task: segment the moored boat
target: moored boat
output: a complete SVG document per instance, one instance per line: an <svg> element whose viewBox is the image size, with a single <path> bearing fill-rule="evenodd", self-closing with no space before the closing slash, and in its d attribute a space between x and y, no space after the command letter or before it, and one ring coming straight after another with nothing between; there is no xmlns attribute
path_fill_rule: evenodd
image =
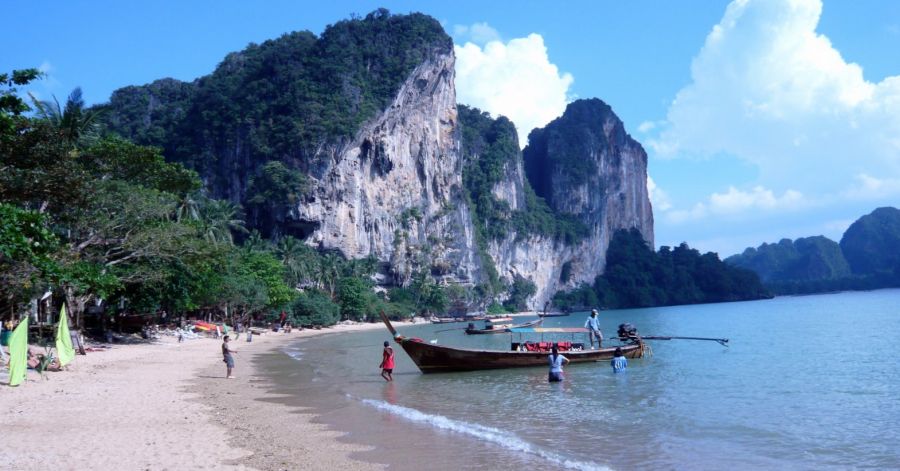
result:
<svg viewBox="0 0 900 471"><path fill-rule="evenodd" d="M441 324L450 323L463 322L466 320L462 318L452 317L431 317L431 324Z"/></svg>
<svg viewBox="0 0 900 471"><path fill-rule="evenodd" d="M510 350L480 350L459 348L432 344L416 338L409 338L398 334L386 316L382 312L381 317L394 339L404 350L423 373L432 373L527 367L546 367L551 342L512 342ZM611 347L594 350L583 349L583 344L563 342L560 351L573 363L592 362L611 359L614 355L616 347ZM620 346L625 357L630 358L641 358L644 352L644 345L639 337L628 344ZM559 329L519 328L522 334L526 329L536 333L578 333L585 330L579 328Z"/></svg>
<svg viewBox="0 0 900 471"><path fill-rule="evenodd" d="M465 329L465 333L470 335L491 334L507 333L514 328L522 328L538 326L542 323L543 319L539 319L521 324L496 324L487 319L485 329L476 329L472 323Z"/></svg>

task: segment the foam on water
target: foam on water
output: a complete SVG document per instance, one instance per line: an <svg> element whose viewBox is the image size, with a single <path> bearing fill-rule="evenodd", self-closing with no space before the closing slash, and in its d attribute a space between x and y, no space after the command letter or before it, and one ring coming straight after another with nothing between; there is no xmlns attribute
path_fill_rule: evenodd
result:
<svg viewBox="0 0 900 471"><path fill-rule="evenodd" d="M362 403L388 413L398 416L411 422L428 425L440 429L471 436L503 447L507 449L537 456L567 469L591 471L611 470L596 463L573 460L552 452L544 450L520 438L514 434L499 429L478 424L455 420L439 415L428 414L415 409L391 404L380 400L360 399Z"/></svg>
<svg viewBox="0 0 900 471"><path fill-rule="evenodd" d="M292 358L296 360L301 360L303 356L303 351L299 349L293 348L286 348L282 350L284 351L283 352Z"/></svg>

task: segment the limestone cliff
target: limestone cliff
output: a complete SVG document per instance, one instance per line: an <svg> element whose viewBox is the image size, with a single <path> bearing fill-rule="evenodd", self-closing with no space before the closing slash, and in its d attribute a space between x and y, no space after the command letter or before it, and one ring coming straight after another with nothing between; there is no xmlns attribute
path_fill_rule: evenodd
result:
<svg viewBox="0 0 900 471"><path fill-rule="evenodd" d="M428 264L433 274L464 282L473 281L477 270L471 221L462 198L461 164L456 137L457 116L454 83L454 58L452 52L436 51L407 78L393 102L385 111L366 124L350 143L334 153L325 171L317 178L309 198L296 208L296 218L316 225L307 242L339 250L349 257L357 258L371 256L389 264L400 282L407 281L414 264Z"/></svg>
<svg viewBox="0 0 900 471"><path fill-rule="evenodd" d="M537 289L532 305L539 309L557 290L592 282L596 276L604 272L607 248L615 230L637 228L652 248L653 244L653 217L647 189L647 156L641 145L627 134L621 121L605 103L597 99L572 102L563 115L543 128L531 132L528 145L523 153L527 179L538 195L544 198L555 213L573 216L587 227L588 234L573 244L548 237L514 233L490 244L490 254L502 276L511 277L517 274L532 280Z"/></svg>

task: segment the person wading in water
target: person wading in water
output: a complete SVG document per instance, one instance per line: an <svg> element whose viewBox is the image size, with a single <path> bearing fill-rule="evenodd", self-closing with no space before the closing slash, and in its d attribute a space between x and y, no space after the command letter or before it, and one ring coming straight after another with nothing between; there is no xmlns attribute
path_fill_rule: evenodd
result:
<svg viewBox="0 0 900 471"><path fill-rule="evenodd" d="M614 373L624 372L627 367L627 360L624 356L621 348L617 347L615 351L614 357L611 361L611 365L613 369Z"/></svg>
<svg viewBox="0 0 900 471"><path fill-rule="evenodd" d="M563 365L567 364L570 361L564 356L559 354L558 349L558 345L554 343L551 350L551 355L549 355L549 363L550 367L548 379L549 382L561 382L563 379Z"/></svg>
<svg viewBox="0 0 900 471"><path fill-rule="evenodd" d="M392 373L394 366L394 354L393 349L389 346L389 342L385 340L384 344L383 355L383 360L379 366L382 370L381 376L387 381L392 381Z"/></svg>

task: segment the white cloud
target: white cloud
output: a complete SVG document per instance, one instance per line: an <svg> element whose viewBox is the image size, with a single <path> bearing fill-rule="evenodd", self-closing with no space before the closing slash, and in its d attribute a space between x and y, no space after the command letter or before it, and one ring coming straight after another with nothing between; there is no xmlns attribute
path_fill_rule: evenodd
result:
<svg viewBox="0 0 900 471"><path fill-rule="evenodd" d="M704 218L709 214L706 205L701 202L695 204L694 207L688 210L680 209L670 211L666 214L668 222L675 224L680 224L686 222L699 220Z"/></svg>
<svg viewBox="0 0 900 471"><path fill-rule="evenodd" d="M652 121L645 121L641 123L640 123L638 127L638 131L642 133L647 133L651 131L657 127L657 123L656 123Z"/></svg>
<svg viewBox="0 0 900 471"><path fill-rule="evenodd" d="M843 197L859 200L874 200L890 198L900 195L900 178L879 178L863 173L855 176L856 183L842 193Z"/></svg>
<svg viewBox="0 0 900 471"><path fill-rule="evenodd" d="M479 108L492 114L506 116L516 125L521 147L526 145L528 132L537 127L541 127L562 114L568 102L569 89L574 79L569 73L561 73L556 65L550 62L542 36L534 33L526 37L513 39L506 43L496 40L488 42L482 47L471 42L455 47L456 59L456 85L458 102Z"/></svg>
<svg viewBox="0 0 900 471"><path fill-rule="evenodd" d="M647 187L650 200L654 210L662 212L668 211L672 206L671 202L666 192L657 186L652 178L648 174L647 181Z"/></svg>
<svg viewBox="0 0 900 471"><path fill-rule="evenodd" d="M759 166L761 184L771 187L793 187L808 193L840 193L853 175L866 174L900 179L900 76L889 77L878 83L866 81L861 66L846 61L827 37L816 32L822 8L821 0L736 0L728 6L720 23L713 28L692 64L692 83L679 91L669 108L666 122L649 144L660 156L705 155L734 155Z"/></svg>
<svg viewBox="0 0 900 471"><path fill-rule="evenodd" d="M668 213L668 221L677 224L704 219L708 217L720 217L743 216L751 212L756 214L767 213L772 214L794 211L812 206L813 202L807 200L801 192L794 190L786 190L780 197L771 190L760 186L753 187L750 191L743 191L731 185L725 193L712 193L706 201L695 204L693 208L686 210L673 210Z"/></svg>
<svg viewBox="0 0 900 471"><path fill-rule="evenodd" d="M799 192L794 190L787 190L779 198L770 190L760 186L755 186L750 192L739 190L731 185L726 193L713 193L710 197L710 208L713 213L722 214L735 214L751 210L759 210L780 211L796 209L804 203L803 195Z"/></svg>
<svg viewBox="0 0 900 471"><path fill-rule="evenodd" d="M485 22L480 23L475 23L469 26L463 25L454 25L453 29L455 37L463 42L471 42L476 44L483 45L492 41L500 41L501 37L498 31Z"/></svg>

